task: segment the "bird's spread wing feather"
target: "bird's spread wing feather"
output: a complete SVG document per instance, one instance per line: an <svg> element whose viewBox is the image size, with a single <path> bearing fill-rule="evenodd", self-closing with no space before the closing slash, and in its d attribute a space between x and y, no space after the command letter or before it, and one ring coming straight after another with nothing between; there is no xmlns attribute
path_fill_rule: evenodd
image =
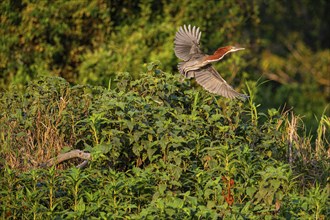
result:
<svg viewBox="0 0 330 220"><path fill-rule="evenodd" d="M233 98L240 97L244 99L248 98L247 97L246 95L236 92L219 74L211 65L209 65L204 67L199 70L194 71L196 80L198 84L200 84L205 89L210 92L216 94L229 98Z"/></svg>
<svg viewBox="0 0 330 220"><path fill-rule="evenodd" d="M201 35L200 29L194 26L192 28L189 24L188 27L185 25L182 27L180 27L176 34L174 42L175 46L174 50L177 57L185 61L189 60L192 54L199 53L201 53L199 46L199 43Z"/></svg>

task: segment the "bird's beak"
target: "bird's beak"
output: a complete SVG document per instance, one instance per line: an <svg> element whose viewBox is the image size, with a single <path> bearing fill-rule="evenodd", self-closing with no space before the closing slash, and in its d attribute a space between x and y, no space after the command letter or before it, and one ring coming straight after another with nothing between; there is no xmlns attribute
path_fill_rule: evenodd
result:
<svg viewBox="0 0 330 220"><path fill-rule="evenodd" d="M231 48L232 52L242 50L246 49L245 48L233 47L232 46L232 50Z"/></svg>

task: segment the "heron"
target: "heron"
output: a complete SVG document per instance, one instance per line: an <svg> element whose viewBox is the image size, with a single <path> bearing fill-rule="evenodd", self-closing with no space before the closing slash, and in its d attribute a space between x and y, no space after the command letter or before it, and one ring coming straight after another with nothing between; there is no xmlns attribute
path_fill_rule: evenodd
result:
<svg viewBox="0 0 330 220"><path fill-rule="evenodd" d="M213 62L217 62L224 58L226 54L246 49L239 47L231 46L219 47L212 55L204 54L200 48L200 44L201 32L199 27L188 25L189 26L184 25L178 28L180 29L176 32L174 43L175 47L174 46L175 55L183 61L178 64L178 68L179 72L187 78L195 78L196 82L202 86L203 88L211 93L223 96L231 99L236 98L241 98L245 100L249 97L244 94L239 93L232 88L220 75L217 71L212 65Z"/></svg>

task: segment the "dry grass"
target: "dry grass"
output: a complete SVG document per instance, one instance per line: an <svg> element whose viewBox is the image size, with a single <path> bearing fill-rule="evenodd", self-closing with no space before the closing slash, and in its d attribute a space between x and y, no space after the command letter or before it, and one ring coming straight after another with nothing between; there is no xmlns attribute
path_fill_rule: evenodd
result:
<svg viewBox="0 0 330 220"><path fill-rule="evenodd" d="M26 170L37 167L43 162L58 155L63 148L71 145L70 140L65 140L65 135L61 133L60 127L64 110L65 110L67 101L62 97L57 103L58 107L58 113L52 115L44 113L51 111L50 107L44 111L38 110L36 114L35 119L31 128L25 130L24 125L20 125L18 121L13 121L6 127L7 129L2 131L2 138L5 145L3 150L4 152L6 164L11 168L23 170Z"/></svg>
<svg viewBox="0 0 330 220"><path fill-rule="evenodd" d="M285 125L286 132L283 135L283 139L287 141L288 149L287 151L288 161L293 168L297 173L301 173L305 174L300 176L299 180L303 186L310 184L314 184L318 180L323 180L327 179L327 175L329 164L330 155L329 154L330 150L329 146L330 130L330 118L325 115L323 115L319 123L319 126L317 130L317 136L314 140L312 136L307 136L306 134L300 135L298 133L305 132L303 122L301 117L295 115L291 112L292 113L285 113L286 120Z"/></svg>

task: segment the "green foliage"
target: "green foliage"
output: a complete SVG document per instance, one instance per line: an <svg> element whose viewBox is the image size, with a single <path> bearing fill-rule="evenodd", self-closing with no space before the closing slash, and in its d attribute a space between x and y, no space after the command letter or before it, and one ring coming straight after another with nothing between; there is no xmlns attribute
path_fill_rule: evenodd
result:
<svg viewBox="0 0 330 220"><path fill-rule="evenodd" d="M298 142L290 142L288 119L288 114L280 114L276 109L270 109L267 113L259 112L253 98L255 89L251 83L249 89L251 98L246 104L238 100L230 100L211 95L198 87L194 87L189 80L180 83L180 76L166 73L159 69L159 63L151 63L146 66L148 71L134 81L129 73L118 73L108 88L80 86L70 87L65 80L55 77L43 77L30 83L23 94L3 93L1 107L4 111L1 116L1 146L9 146L1 149L1 192L0 213L2 218L80 218L183 219L199 218L212 219L237 219L299 217L305 214L323 219L328 215L327 180L323 173L318 173L319 167L323 167L325 173L329 173L329 164L326 159L329 127L326 116L320 125L318 143L319 151L317 158L313 149L307 154L294 146L300 142L299 135L292 139ZM64 170L53 167L47 170L31 169L67 148L79 148L91 152L93 160L86 169L71 168ZM56 135L57 151L46 136L51 130ZM311 181L304 178L313 173L315 178ZM23 141L28 140L35 144L31 148ZM296 156L290 161L290 149ZM72 166L72 162L64 164L62 167ZM316 168L309 167L309 160ZM44 152L53 152L46 156ZM304 157L309 155L308 162Z"/></svg>
<svg viewBox="0 0 330 220"><path fill-rule="evenodd" d="M169 1L164 0L116 1L64 1L3 0L0 4L0 184L0 216L4 219L119 219L288 219L295 218L326 219L329 215L329 139L330 135L329 100L329 26L326 18L328 5L327 1L237 1ZM223 77L238 89L246 88L251 98L246 103L217 97L206 92L189 80L182 82L176 68L178 61L173 52L173 39L178 27L184 23L201 27L203 50L211 54L216 48L226 45L241 45L247 49L240 55L233 54L215 65ZM86 169L69 168L80 161L74 159L46 170L38 168L41 163L71 149L80 149L91 153L92 159ZM287 110L292 108L301 117Z"/></svg>
<svg viewBox="0 0 330 220"><path fill-rule="evenodd" d="M277 90L277 94L273 95L272 91L275 85L271 85L271 90L264 88L270 84L265 84L260 87L265 97L261 98L270 97L263 102L265 106L278 106L285 105L293 106L296 114L304 115L308 122L308 127L316 130L317 124L315 120L310 120L316 116L320 117L326 109L326 115L329 115L329 107L327 103L330 98L330 83L329 79L330 54L329 50L322 51L314 53L301 42L299 41L291 45L287 41L286 44L291 53L286 57L275 55L266 50L262 56L261 65L262 70L268 78L284 85Z"/></svg>
<svg viewBox="0 0 330 220"><path fill-rule="evenodd" d="M2 19L1 24L1 41L0 58L1 78L0 82L1 88L6 88L9 83L14 82L19 86L40 75L54 75L63 76L70 81L74 81L77 74L76 68L80 60L79 56L83 52L92 47L98 47L110 32L111 19L107 14L107 5L102 1L96 1L86 2L82 1L68 2L64 0L56 1L16 1L6 0L1 2L0 7ZM108 25L99 25L100 23Z"/></svg>

